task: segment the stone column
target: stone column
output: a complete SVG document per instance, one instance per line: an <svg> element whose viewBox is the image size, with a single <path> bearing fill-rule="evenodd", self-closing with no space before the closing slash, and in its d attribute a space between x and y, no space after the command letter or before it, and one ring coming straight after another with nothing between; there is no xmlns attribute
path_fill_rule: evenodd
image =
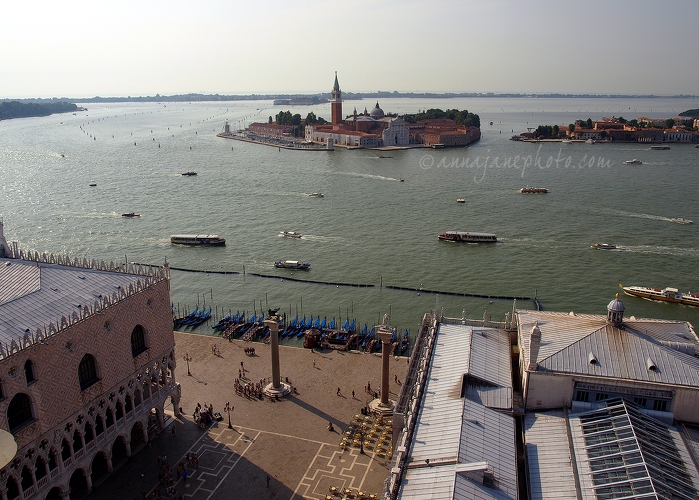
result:
<svg viewBox="0 0 699 500"><path fill-rule="evenodd" d="M383 326L378 329L378 335L382 342L382 367L381 390L381 396L380 401L382 406L387 406L390 388L389 383L389 369L390 351L391 339L393 335L393 330Z"/></svg>
<svg viewBox="0 0 699 500"><path fill-rule="evenodd" d="M290 384L281 381L280 371L279 332L278 317L270 315L268 319L264 321L265 325L269 328L270 332L271 357L272 365L272 382L265 387L263 391L269 397L275 400L288 394L292 391Z"/></svg>
<svg viewBox="0 0 699 500"><path fill-rule="evenodd" d="M264 321L270 330L271 348L272 374L272 387L278 390L281 385L280 374L279 351L278 328L278 322L272 318Z"/></svg>

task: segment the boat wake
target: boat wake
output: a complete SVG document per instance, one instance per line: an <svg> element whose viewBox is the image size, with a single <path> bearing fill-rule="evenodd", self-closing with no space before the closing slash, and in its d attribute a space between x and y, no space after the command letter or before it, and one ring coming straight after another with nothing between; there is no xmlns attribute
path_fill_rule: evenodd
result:
<svg viewBox="0 0 699 500"><path fill-rule="evenodd" d="M378 180L385 181L400 181L403 179L397 178L389 177L378 175L369 174L365 174L353 172L338 172L338 174L353 177Z"/></svg>
<svg viewBox="0 0 699 500"><path fill-rule="evenodd" d="M645 219L666 221L670 222L674 222L673 218L661 216L649 214L645 214L629 212L620 210L605 210L605 212L615 215L623 216L628 217Z"/></svg>
<svg viewBox="0 0 699 500"><path fill-rule="evenodd" d="M631 246L617 245L617 250L634 253L676 256L683 257L699 257L699 249L693 248L684 248L654 245L647 245Z"/></svg>

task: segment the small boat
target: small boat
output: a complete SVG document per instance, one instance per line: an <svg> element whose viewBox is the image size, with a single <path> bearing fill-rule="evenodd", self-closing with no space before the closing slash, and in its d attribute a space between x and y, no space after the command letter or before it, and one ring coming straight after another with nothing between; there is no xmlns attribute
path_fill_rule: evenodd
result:
<svg viewBox="0 0 699 500"><path fill-rule="evenodd" d="M181 174L183 176L196 176L198 175L197 172L193 171L189 171Z"/></svg>
<svg viewBox="0 0 699 500"><path fill-rule="evenodd" d="M525 186L519 190L520 193L527 194L543 194L548 193L548 189L547 188L539 187L535 187Z"/></svg>
<svg viewBox="0 0 699 500"><path fill-rule="evenodd" d="M285 237L296 238L301 238L302 235L299 233L291 231L283 231L279 234Z"/></svg>
<svg viewBox="0 0 699 500"><path fill-rule="evenodd" d="M171 244L175 244L191 246L225 246L226 240L216 235L190 234L182 234L178 235L170 235Z"/></svg>
<svg viewBox="0 0 699 500"><path fill-rule="evenodd" d="M314 192L316 193L311 193L307 196L311 197L322 198L324 197L324 194L319 192Z"/></svg>
<svg viewBox="0 0 699 500"><path fill-rule="evenodd" d="M651 146L650 150L669 150L670 148L670 146Z"/></svg>
<svg viewBox="0 0 699 500"><path fill-rule="evenodd" d="M676 223L688 225L689 224L693 224L693 221L688 219L682 218L671 218L670 221Z"/></svg>
<svg viewBox="0 0 699 500"><path fill-rule="evenodd" d="M605 243L595 243L591 245L591 249L592 248L603 250L612 250L617 248L616 245Z"/></svg>
<svg viewBox="0 0 699 500"><path fill-rule="evenodd" d="M120 215L123 217L132 218L136 217L140 217L140 215L139 213L129 212L128 213L124 213Z"/></svg>
<svg viewBox="0 0 699 500"><path fill-rule="evenodd" d="M311 263L301 263L300 261L292 260L286 260L284 261L276 261L274 265L277 268L291 269L302 270L309 270Z"/></svg>
<svg viewBox="0 0 699 500"><path fill-rule="evenodd" d="M439 241L473 243L497 243L497 235L490 233L468 232L448 231L439 235L438 237Z"/></svg>
<svg viewBox="0 0 699 500"><path fill-rule="evenodd" d="M588 144L595 144L596 142L595 140L591 139L587 139L585 142Z"/></svg>
<svg viewBox="0 0 699 500"><path fill-rule="evenodd" d="M676 288L667 287L664 289L632 286L630 287L623 287L624 292L628 295L666 302L677 303L699 307L699 295L688 293L682 293Z"/></svg>
<svg viewBox="0 0 699 500"><path fill-rule="evenodd" d="M465 203L465 199L457 199L456 202L459 203Z"/></svg>
<svg viewBox="0 0 699 500"><path fill-rule="evenodd" d="M95 187L98 185L95 183L90 183L89 186L91 187Z"/></svg>
<svg viewBox="0 0 699 500"><path fill-rule="evenodd" d="M627 160L622 163L629 165L634 164L640 165L641 163L642 165L642 161L637 159L632 159L634 160Z"/></svg>

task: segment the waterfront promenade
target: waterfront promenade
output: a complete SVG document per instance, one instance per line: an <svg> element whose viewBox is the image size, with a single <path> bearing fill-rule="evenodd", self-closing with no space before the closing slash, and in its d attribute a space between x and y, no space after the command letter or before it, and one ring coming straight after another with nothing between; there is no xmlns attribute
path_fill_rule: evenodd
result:
<svg viewBox="0 0 699 500"><path fill-rule="evenodd" d="M169 415L168 428L148 446L140 450L103 483L97 486L89 498L102 500L112 498L139 499L159 488L165 499L165 487L158 487L157 455L166 455L172 467L184 461L188 453L196 452L199 457L199 468L188 467L189 478L176 481L176 498L211 499L261 499L272 498L295 499L325 499L331 487L361 491L379 496L388 473L389 460L374 456L370 449L363 456L356 447L342 451L338 446L343 430L371 397L364 390L367 383L376 391L380 384L381 359L379 355L325 350L312 352L308 349L280 346L281 379L287 378L299 393L278 402L244 398L235 394L233 384L243 362L247 379L254 382L271 377L270 345L175 332L177 359L176 379L182 386L181 404L185 417L172 420L172 407L165 409ZM194 422L193 413L197 403L213 405L214 411L222 414L224 420L202 430ZM407 358L390 358L391 399L395 399L400 387L395 378L402 379L407 368ZM228 416L223 409L227 401L235 408L231 415L232 430L228 429ZM245 347L255 347L255 357L244 354ZM187 375L185 354L189 355L191 376ZM328 422L332 422L335 432L327 431ZM176 430L174 438L169 431L173 426ZM215 343L220 353L212 353Z"/></svg>

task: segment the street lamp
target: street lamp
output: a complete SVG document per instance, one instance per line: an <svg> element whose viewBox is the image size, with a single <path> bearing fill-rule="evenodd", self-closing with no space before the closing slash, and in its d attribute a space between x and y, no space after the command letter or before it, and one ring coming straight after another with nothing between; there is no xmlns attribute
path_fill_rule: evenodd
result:
<svg viewBox="0 0 699 500"><path fill-rule="evenodd" d="M231 413L234 409L235 408L231 406L229 402L227 402L224 408L224 411L228 413L228 427L229 429L233 429L232 425L231 424L231 420L230 415Z"/></svg>
<svg viewBox="0 0 699 500"><path fill-rule="evenodd" d="M192 375L190 371L189 362L192 360L191 356L190 358L187 352L184 357L184 359L187 363L188 376L190 376Z"/></svg>

